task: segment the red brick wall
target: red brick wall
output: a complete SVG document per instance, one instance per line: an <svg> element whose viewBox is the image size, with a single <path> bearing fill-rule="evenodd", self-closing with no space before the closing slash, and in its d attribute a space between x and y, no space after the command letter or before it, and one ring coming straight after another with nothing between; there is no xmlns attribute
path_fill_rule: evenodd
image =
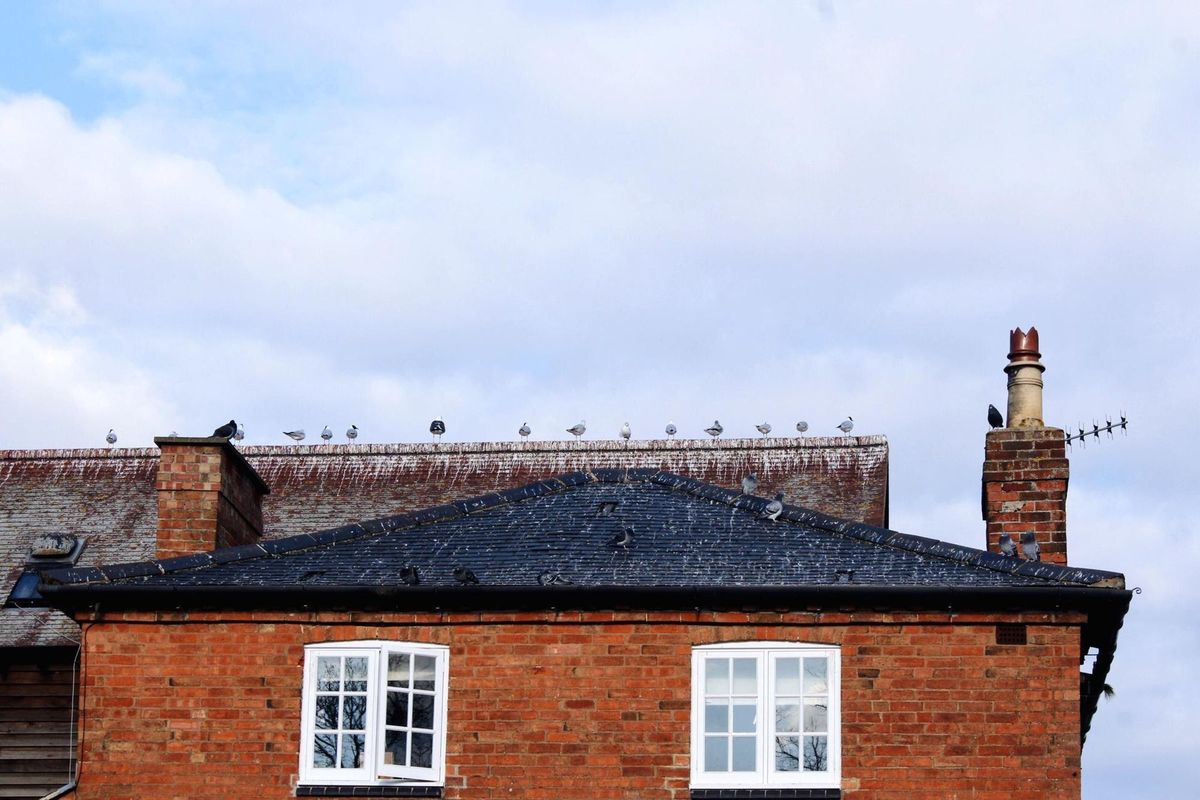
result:
<svg viewBox="0 0 1200 800"><path fill-rule="evenodd" d="M987 433L983 477L983 517L986 523L986 549L999 553L998 541L1001 533L1007 533L1018 543L1022 532L1034 531L1040 548L1041 560L1062 564L1067 564L1066 501L1069 476L1069 463L1066 457L1064 433L1060 428L1000 429Z"/></svg>
<svg viewBox="0 0 1200 800"><path fill-rule="evenodd" d="M86 626L80 798L291 798L298 767L303 648L306 643L380 637L450 645L446 798L686 798L689 780L691 647L723 641L766 639L840 644L842 656L843 791L853 798L1079 798L1078 615L1004 616L1029 623L1027 646L995 645L995 617L984 615L782 614L775 613L601 614L443 615L324 615L181 615L124 614Z"/></svg>

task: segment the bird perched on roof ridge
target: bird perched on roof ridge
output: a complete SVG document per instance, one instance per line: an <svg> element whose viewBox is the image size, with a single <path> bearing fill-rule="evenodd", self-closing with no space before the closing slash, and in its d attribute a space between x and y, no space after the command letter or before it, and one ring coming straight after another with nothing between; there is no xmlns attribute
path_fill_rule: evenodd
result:
<svg viewBox="0 0 1200 800"><path fill-rule="evenodd" d="M764 422L755 426L757 431L761 433L765 437L769 436L772 430L772 426L767 422Z"/></svg>
<svg viewBox="0 0 1200 800"><path fill-rule="evenodd" d="M997 408L993 404L989 404L988 409L988 420L990 427L994 429L1003 427L1004 424L1003 417Z"/></svg>
<svg viewBox="0 0 1200 800"><path fill-rule="evenodd" d="M1020 545L1022 553L1027 561L1036 561L1040 560L1040 549L1033 532L1028 531L1021 534L1020 539Z"/></svg>
<svg viewBox="0 0 1200 800"><path fill-rule="evenodd" d="M620 533L617 534L608 542L611 547L627 548L634 543L634 528L631 526L625 526Z"/></svg>
<svg viewBox="0 0 1200 800"><path fill-rule="evenodd" d="M328 443L330 442L333 437L332 431L327 424L323 429L320 435L321 439Z"/></svg>
<svg viewBox="0 0 1200 800"><path fill-rule="evenodd" d="M479 579L471 569L462 566L458 566L453 569L453 577L460 585L479 584Z"/></svg>
<svg viewBox="0 0 1200 800"><path fill-rule="evenodd" d="M435 440L440 441L441 436L446 432L446 427L444 422L439 416L431 422L429 429Z"/></svg>
<svg viewBox="0 0 1200 800"><path fill-rule="evenodd" d="M217 438L229 439L235 435L238 430L238 424L232 419L227 423L220 426L214 430L212 437Z"/></svg>
<svg viewBox="0 0 1200 800"><path fill-rule="evenodd" d="M303 441L305 437L305 432L303 428L290 431L285 431L282 433L297 442Z"/></svg>
<svg viewBox="0 0 1200 800"><path fill-rule="evenodd" d="M837 429L841 430L844 435L848 435L855 425L852 417L848 416L846 420L843 421L836 426Z"/></svg>
<svg viewBox="0 0 1200 800"><path fill-rule="evenodd" d="M1008 533L1001 533L998 540L998 546L1000 551L1003 555L1011 557L1016 555L1016 547L1011 537Z"/></svg>
<svg viewBox="0 0 1200 800"><path fill-rule="evenodd" d="M785 508L783 504L784 496L783 492L779 492L772 501L768 503L763 512L763 517L772 521L776 521Z"/></svg>
<svg viewBox="0 0 1200 800"><path fill-rule="evenodd" d="M628 421L625 421L620 430L620 434L621 438L627 441L631 438L631 429L630 425Z"/></svg>
<svg viewBox="0 0 1200 800"><path fill-rule="evenodd" d="M522 439L527 439L531 433L531 429L526 420L521 426L518 430L518 434L520 435Z"/></svg>
<svg viewBox="0 0 1200 800"><path fill-rule="evenodd" d="M796 429L802 437L806 431L810 428L807 422L802 420L796 423Z"/></svg>
<svg viewBox="0 0 1200 800"><path fill-rule="evenodd" d="M399 576L404 583L411 586L419 585L420 579L419 569L415 566L406 566L400 570Z"/></svg>
<svg viewBox="0 0 1200 800"><path fill-rule="evenodd" d="M719 422L719 420L714 420L713 424L704 430L708 434L715 439L721 435L724 429Z"/></svg>
<svg viewBox="0 0 1200 800"><path fill-rule="evenodd" d="M759 484L757 477L755 473L750 473L742 479L741 485L743 495L753 495L757 489Z"/></svg>
<svg viewBox="0 0 1200 800"><path fill-rule="evenodd" d="M237 429L232 438L237 441L242 441L245 437L245 430L243 425L237 424Z"/></svg>
<svg viewBox="0 0 1200 800"><path fill-rule="evenodd" d="M105 440L109 446L114 445L117 441L118 437L117 436L111 427L105 437Z"/></svg>
<svg viewBox="0 0 1200 800"><path fill-rule="evenodd" d="M586 420L581 420L580 422L566 429L566 432L573 434L577 441L586 431Z"/></svg>
<svg viewBox="0 0 1200 800"><path fill-rule="evenodd" d="M673 422L668 422L665 429L665 432L668 438L673 438L677 432L677 428Z"/></svg>
<svg viewBox="0 0 1200 800"><path fill-rule="evenodd" d="M358 436L358 427L353 423L346 431L345 435L348 441L353 442Z"/></svg>

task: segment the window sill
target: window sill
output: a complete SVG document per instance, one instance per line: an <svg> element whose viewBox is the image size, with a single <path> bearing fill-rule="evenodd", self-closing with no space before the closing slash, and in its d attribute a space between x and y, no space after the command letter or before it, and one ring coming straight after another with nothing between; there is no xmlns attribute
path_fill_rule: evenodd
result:
<svg viewBox="0 0 1200 800"><path fill-rule="evenodd" d="M441 798L443 790L441 786L413 785L303 785L297 787L295 793L296 797L396 797Z"/></svg>
<svg viewBox="0 0 1200 800"><path fill-rule="evenodd" d="M841 790L836 788L759 788L755 789L739 788L716 788L700 789L694 788L690 790L691 800L839 800L842 796Z"/></svg>

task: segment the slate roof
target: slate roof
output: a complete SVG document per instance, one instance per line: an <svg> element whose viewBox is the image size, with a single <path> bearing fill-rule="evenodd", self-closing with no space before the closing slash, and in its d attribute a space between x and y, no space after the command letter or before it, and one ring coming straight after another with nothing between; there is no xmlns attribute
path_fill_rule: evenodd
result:
<svg viewBox="0 0 1200 800"><path fill-rule="evenodd" d="M533 587L550 591L561 587L540 585L539 576L559 575L573 587L713 589L831 587L1002 589L1124 587L1123 575L1017 559L832 517L789 505L775 522L763 517L768 501L663 471L634 469L579 472L447 505L285 539L160 561L46 572L45 591L59 602L71 595L124 588L144 597L158 593L173 603L181 590L250 593L283 589L311 592L326 588L419 590L404 583L403 569L416 566L420 575L420 589L462 590L454 576L455 567L470 568L479 579L479 589ZM634 540L628 547L616 546L611 541L629 528Z"/></svg>
<svg viewBox="0 0 1200 800"><path fill-rule="evenodd" d="M580 470L630 466L666 470L734 489L746 473L757 472L762 494L782 491L801 504L850 519L886 525L888 489L888 445L883 436L647 441L528 441L505 443L271 446L239 448L272 490L263 500L265 539L274 539L407 512ZM78 563L82 566L133 562L153 557L157 510L154 482L159 454L158 448L0 451L0 602L8 597L34 539L42 534L69 533L83 536L87 543ZM77 639L77 626L58 611L0 607L0 647L69 644Z"/></svg>

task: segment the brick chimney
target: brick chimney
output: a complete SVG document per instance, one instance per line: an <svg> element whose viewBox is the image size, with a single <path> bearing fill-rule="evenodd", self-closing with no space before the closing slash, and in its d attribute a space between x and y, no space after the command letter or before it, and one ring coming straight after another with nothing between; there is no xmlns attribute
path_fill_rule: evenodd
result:
<svg viewBox="0 0 1200 800"><path fill-rule="evenodd" d="M269 491L267 485L233 445L224 438L156 437L154 441L161 451L156 483L158 506L158 520L156 554L159 559L208 551L220 547L253 543L261 537L263 526L261 500Z"/></svg>
<svg viewBox="0 0 1200 800"><path fill-rule="evenodd" d="M999 552L1000 535L1007 533L1019 546L1023 534L1033 533L1040 551L1040 560L1061 564L1067 564L1066 519L1066 500L1070 467L1065 452L1065 433L1060 429L1046 427L1042 417L1043 371L1037 329L1031 327L1027 333L1018 328L1010 332L1009 364L1005 368L1008 378L1008 413L1005 427L987 433L982 478L982 511L986 526L986 546L989 551ZM1018 546L1018 556L1024 551Z"/></svg>

